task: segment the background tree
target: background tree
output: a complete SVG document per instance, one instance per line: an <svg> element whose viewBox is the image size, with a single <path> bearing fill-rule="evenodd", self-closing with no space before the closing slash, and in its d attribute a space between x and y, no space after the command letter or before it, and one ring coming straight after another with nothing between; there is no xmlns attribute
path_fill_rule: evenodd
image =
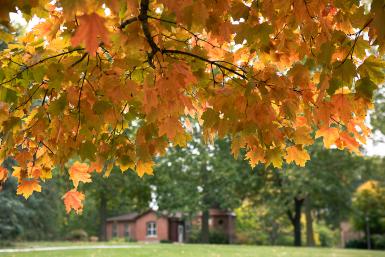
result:
<svg viewBox="0 0 385 257"><path fill-rule="evenodd" d="M383 234L385 230L385 190L384 186L377 181L373 180L369 180L358 187L354 195L353 202L353 222L356 228L364 232L366 236L367 246L370 250L372 247L371 237L376 234Z"/></svg>
<svg viewBox="0 0 385 257"><path fill-rule="evenodd" d="M160 209L170 211L187 213L190 217L194 217L200 212L202 216L201 225L201 241L205 243L209 243L209 208L220 208L224 210L232 210L240 205L245 195L255 190L259 182L259 178L252 171L246 161L236 160L230 155L230 143L227 139L221 140L216 140L207 147L197 131L192 141L188 144L186 148L170 148L167 154L157 162L157 176L150 178L151 184L155 186L156 190L156 198Z"/></svg>
<svg viewBox="0 0 385 257"><path fill-rule="evenodd" d="M339 226L340 222L348 217L352 195L356 187L362 180L362 174L366 173L364 161L358 157L352 156L346 152L335 150L326 150L321 148L319 144L315 144L309 151L311 154L312 158L303 169L293 166L289 166L285 167L281 170L274 170L260 171L265 173L264 186L258 192L253 199L256 206L260 203L268 204L268 208L277 211L277 215L287 215L293 227L294 239L294 245L298 246L302 245L302 230L301 217L304 212L306 219L306 234L307 244L311 246L314 245L313 216L325 220L327 224L335 228ZM279 206L278 210L273 206ZM338 158L338 161L331 161Z"/></svg>

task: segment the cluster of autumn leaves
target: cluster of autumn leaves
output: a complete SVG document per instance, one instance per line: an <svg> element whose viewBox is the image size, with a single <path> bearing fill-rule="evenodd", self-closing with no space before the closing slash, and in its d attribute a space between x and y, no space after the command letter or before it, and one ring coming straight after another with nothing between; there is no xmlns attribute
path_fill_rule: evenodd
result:
<svg viewBox="0 0 385 257"><path fill-rule="evenodd" d="M9 25L6 13L18 7L27 18L35 15L44 19L29 32L21 35L12 34L12 28L0 33L0 39L8 44L0 53L0 98L1 158L12 157L17 161L12 173L19 181L17 192L27 198L35 191L41 191L40 181L53 178L52 168L56 166L67 173L73 185L63 197L67 211L81 212L84 194L78 190L79 183L90 183L93 171L108 176L113 166L119 166L121 170L134 169L140 176L153 173L153 157L165 154L169 145L185 147L191 138L189 131L196 121L200 125L205 139L209 142L215 137L231 136L233 153L236 158L241 148L246 148L246 158L253 167L260 163L280 169L284 161L304 167L310 156L305 148L322 136L325 147L335 146L359 153L359 147L370 133L364 122L374 89L384 81L383 68L385 64L381 57L385 43L384 31L385 11L380 0L374 0L370 6L345 0L290 1L192 0L112 0L106 5L94 0L87 1L59 0L54 3L48 0L32 1L7 1L0 13L0 19ZM7 180L7 169L0 168L0 182Z"/></svg>

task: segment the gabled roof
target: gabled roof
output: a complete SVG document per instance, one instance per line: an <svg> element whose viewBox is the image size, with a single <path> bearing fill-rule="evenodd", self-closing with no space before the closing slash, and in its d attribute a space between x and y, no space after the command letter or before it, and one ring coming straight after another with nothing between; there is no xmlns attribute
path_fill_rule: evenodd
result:
<svg viewBox="0 0 385 257"><path fill-rule="evenodd" d="M141 213L134 212L125 214L118 216L107 218L107 222L110 221L134 221L136 220L142 216L146 215L147 213L154 212L159 216L161 216L169 218L178 218L178 219L182 218L183 214L179 212L171 214L164 211L162 212L158 212L154 210L150 209L146 211Z"/></svg>
<svg viewBox="0 0 385 257"><path fill-rule="evenodd" d="M109 218L107 218L107 221L134 221L139 215L140 217L140 214L136 212L131 212L133 213L129 213L122 215Z"/></svg>

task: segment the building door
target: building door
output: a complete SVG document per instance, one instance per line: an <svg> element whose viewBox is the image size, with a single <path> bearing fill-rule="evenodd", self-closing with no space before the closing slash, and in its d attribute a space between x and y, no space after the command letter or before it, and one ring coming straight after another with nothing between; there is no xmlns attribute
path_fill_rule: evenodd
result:
<svg viewBox="0 0 385 257"><path fill-rule="evenodd" d="M181 243L184 241L184 226L181 224L179 224L178 227L178 242Z"/></svg>

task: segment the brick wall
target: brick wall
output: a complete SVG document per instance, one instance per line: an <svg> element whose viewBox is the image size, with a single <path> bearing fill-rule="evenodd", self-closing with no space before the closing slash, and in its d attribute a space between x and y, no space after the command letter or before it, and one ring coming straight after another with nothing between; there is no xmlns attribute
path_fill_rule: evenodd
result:
<svg viewBox="0 0 385 257"><path fill-rule="evenodd" d="M169 233L168 229L169 227L168 223L168 219L164 217L159 217L153 212L148 212L136 220L136 240L141 241L152 241L169 240ZM147 223L150 222L156 222L157 226L157 235L154 237L147 237L146 232L147 234Z"/></svg>

